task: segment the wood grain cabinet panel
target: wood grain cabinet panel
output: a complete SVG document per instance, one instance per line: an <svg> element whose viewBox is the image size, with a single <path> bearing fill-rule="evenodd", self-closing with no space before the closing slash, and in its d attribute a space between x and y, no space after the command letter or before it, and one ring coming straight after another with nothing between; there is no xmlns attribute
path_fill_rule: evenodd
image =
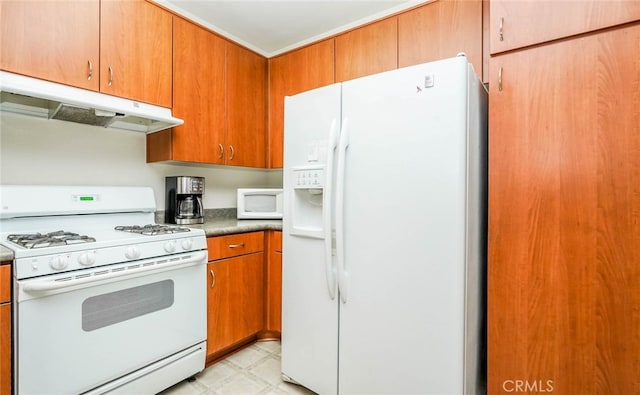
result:
<svg viewBox="0 0 640 395"><path fill-rule="evenodd" d="M236 44L227 43L227 77L226 90L227 116L225 145L227 150L226 155L226 161L228 165L265 168L266 164L266 125L267 75L267 59Z"/></svg>
<svg viewBox="0 0 640 395"><path fill-rule="evenodd" d="M640 1L630 0L612 0L608 1L596 0L561 1L532 1L490 0L490 53L494 54L510 50L621 24L640 20Z"/></svg>
<svg viewBox="0 0 640 395"><path fill-rule="evenodd" d="M79 1L0 1L0 68L7 71L74 86L95 91L99 91L99 80L100 2L96 0ZM89 79L89 73L93 71Z"/></svg>
<svg viewBox="0 0 640 395"><path fill-rule="evenodd" d="M11 379L12 375L11 366L11 306L9 302L4 304L0 304L0 395L7 395L11 394Z"/></svg>
<svg viewBox="0 0 640 395"><path fill-rule="evenodd" d="M489 145L488 334L488 394L508 393L516 379L559 394L633 394L640 390L640 331L640 204L640 63L637 58L640 45L640 22L629 26L492 57L490 62Z"/></svg>
<svg viewBox="0 0 640 395"><path fill-rule="evenodd" d="M334 83L334 39L328 39L273 58L268 59L269 97L268 102L269 106L268 125L268 159L267 168L281 168L283 164L284 103L284 97Z"/></svg>
<svg viewBox="0 0 640 395"><path fill-rule="evenodd" d="M172 104L172 45L173 39L172 14L144 0L101 0L100 5L100 90L105 93L171 108Z"/></svg>
<svg viewBox="0 0 640 395"><path fill-rule="evenodd" d="M85 1L0 1L1 32L0 37L0 68L8 71L144 102L171 107L172 69L172 15L149 2L142 0L89 0Z"/></svg>
<svg viewBox="0 0 640 395"><path fill-rule="evenodd" d="M364 76L395 69L398 67L398 17L392 17L361 27L335 37L335 59L336 83Z"/></svg>
<svg viewBox="0 0 640 395"><path fill-rule="evenodd" d="M398 66L403 67L455 56L459 53L464 52L478 75L482 76L483 67L482 46L482 0L439 0L398 15Z"/></svg>
<svg viewBox="0 0 640 395"><path fill-rule="evenodd" d="M265 299L266 303L265 320L265 330L278 337L281 331L282 289L282 231L269 231L267 236L268 238L268 249L266 275L266 295Z"/></svg>
<svg viewBox="0 0 640 395"><path fill-rule="evenodd" d="M239 345L256 338L257 334L263 329L264 319L264 260L263 245L258 240L264 243L264 232L254 232L245 234L208 238L209 257L210 261L207 268L207 282L208 286L207 303L207 354L210 361Z"/></svg>
<svg viewBox="0 0 640 395"><path fill-rule="evenodd" d="M167 161L171 160L198 163L264 168L266 160L266 118L267 62L265 58L229 41L189 21L176 17L174 31L173 115L186 121L181 126L147 135L147 162Z"/></svg>
<svg viewBox="0 0 640 395"><path fill-rule="evenodd" d="M11 265L4 262L0 262L0 395L7 395L11 394L11 380L12 376L11 363L11 355L12 345L11 328L12 324L11 315Z"/></svg>
<svg viewBox="0 0 640 395"><path fill-rule="evenodd" d="M174 23L174 41L173 60L174 64L173 91L173 115L184 120L185 124L169 129L147 135L147 162L171 160L215 164L224 164L224 151L225 103L225 87L226 41L209 31L181 18L176 17Z"/></svg>
<svg viewBox="0 0 640 395"><path fill-rule="evenodd" d="M208 265L209 275L208 310L208 325L207 354L212 355L256 335L263 328L263 274L264 256L262 252L213 262Z"/></svg>
<svg viewBox="0 0 640 395"><path fill-rule="evenodd" d="M258 252L264 251L264 232L249 232L251 233L246 233L214 237L207 238L207 247L209 255L209 260L213 260L226 258Z"/></svg>

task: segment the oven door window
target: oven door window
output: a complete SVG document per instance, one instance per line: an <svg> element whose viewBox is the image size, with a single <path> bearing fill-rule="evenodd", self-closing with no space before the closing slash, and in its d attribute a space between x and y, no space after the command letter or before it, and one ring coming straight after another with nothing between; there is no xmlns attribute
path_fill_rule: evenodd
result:
<svg viewBox="0 0 640 395"><path fill-rule="evenodd" d="M171 307L174 302L174 283L171 279L158 282L134 287L87 298L82 304L82 329L87 332L95 330L148 314Z"/></svg>

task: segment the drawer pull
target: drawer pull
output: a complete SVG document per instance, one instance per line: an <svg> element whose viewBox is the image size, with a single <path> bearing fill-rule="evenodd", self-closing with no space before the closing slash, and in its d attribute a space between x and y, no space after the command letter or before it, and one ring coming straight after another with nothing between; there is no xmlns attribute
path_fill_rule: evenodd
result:
<svg viewBox="0 0 640 395"><path fill-rule="evenodd" d="M213 270L210 270L210 273L212 278L210 287L213 288L215 284L216 278L215 279L215 274Z"/></svg>
<svg viewBox="0 0 640 395"><path fill-rule="evenodd" d="M244 242L243 242L239 244L231 244L227 247L232 248L237 248L244 247Z"/></svg>

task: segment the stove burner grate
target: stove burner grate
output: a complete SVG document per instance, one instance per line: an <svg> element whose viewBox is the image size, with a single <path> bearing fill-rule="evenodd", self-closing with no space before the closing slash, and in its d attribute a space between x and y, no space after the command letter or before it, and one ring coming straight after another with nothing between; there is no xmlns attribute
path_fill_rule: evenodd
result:
<svg viewBox="0 0 640 395"><path fill-rule="evenodd" d="M33 249L68 245L92 242L96 242L95 238L61 230L43 234L42 233L20 234L11 234L7 236L7 240L19 246L29 249Z"/></svg>
<svg viewBox="0 0 640 395"><path fill-rule="evenodd" d="M164 225L154 224L149 224L142 226L137 225L127 226L116 226L115 230L141 234L144 235L160 235L177 233L188 232L191 230L186 227Z"/></svg>

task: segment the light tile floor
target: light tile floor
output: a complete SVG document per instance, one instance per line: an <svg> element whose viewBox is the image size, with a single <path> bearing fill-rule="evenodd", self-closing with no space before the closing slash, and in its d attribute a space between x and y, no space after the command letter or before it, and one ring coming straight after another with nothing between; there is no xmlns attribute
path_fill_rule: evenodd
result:
<svg viewBox="0 0 640 395"><path fill-rule="evenodd" d="M197 375L195 381L183 381L163 391L158 395L215 395L286 394L309 395L315 394L301 386L282 381L280 367L280 341L266 341L256 343L244 349L209 367Z"/></svg>

